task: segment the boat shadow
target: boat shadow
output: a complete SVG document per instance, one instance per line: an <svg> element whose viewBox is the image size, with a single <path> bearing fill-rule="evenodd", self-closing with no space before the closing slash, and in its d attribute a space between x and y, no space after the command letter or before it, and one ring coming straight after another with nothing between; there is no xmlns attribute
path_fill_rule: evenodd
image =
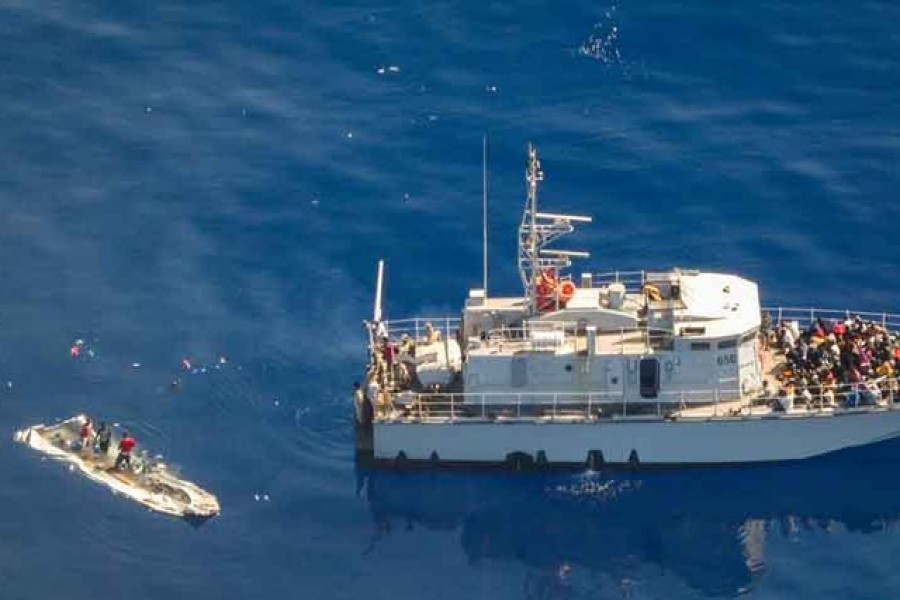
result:
<svg viewBox="0 0 900 600"><path fill-rule="evenodd" d="M540 573L550 573L554 581L575 566L625 582L635 579L638 569L650 565L677 576L692 589L705 595L735 594L750 590L766 571L766 547L777 538L792 538L814 532L826 535L843 531L868 534L890 530L900 517L900 480L894 476L900 459L900 442L891 441L802 462L741 467L699 468L677 471L606 471L566 474L555 472L505 473L379 470L357 463L357 491L367 502L379 538L420 527L457 536L467 560L473 564L494 560L514 560Z"/></svg>

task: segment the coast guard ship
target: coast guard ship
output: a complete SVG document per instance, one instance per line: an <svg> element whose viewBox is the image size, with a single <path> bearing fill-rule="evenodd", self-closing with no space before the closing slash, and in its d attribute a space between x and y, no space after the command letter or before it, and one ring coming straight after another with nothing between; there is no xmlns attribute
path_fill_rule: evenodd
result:
<svg viewBox="0 0 900 600"><path fill-rule="evenodd" d="M587 257L587 253L552 248L554 242L591 218L538 210L538 189L543 176L536 149L529 145L526 172L526 200L518 235L518 266L524 293L514 297L490 297L484 288L469 290L461 316L382 320L383 262L379 261L373 321L366 321L369 363L364 384L356 384L357 449L380 465L498 465L517 469L558 465L580 467L753 463L804 459L900 436L900 409L897 374L900 367L899 315L814 309L761 308L757 284L735 275L684 269L596 274L571 272L573 260Z"/></svg>

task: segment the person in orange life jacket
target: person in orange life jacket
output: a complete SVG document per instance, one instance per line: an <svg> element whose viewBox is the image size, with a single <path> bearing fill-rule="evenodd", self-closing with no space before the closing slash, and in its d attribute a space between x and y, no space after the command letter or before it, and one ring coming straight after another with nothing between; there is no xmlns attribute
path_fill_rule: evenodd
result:
<svg viewBox="0 0 900 600"><path fill-rule="evenodd" d="M94 433L92 423L90 419L86 419L81 428L80 432L81 448L82 452L92 450L93 445Z"/></svg>
<svg viewBox="0 0 900 600"><path fill-rule="evenodd" d="M135 439L126 431L119 443L119 453L116 459L114 467L117 471L121 467L122 463L126 463L130 470L131 467L131 453L136 444Z"/></svg>

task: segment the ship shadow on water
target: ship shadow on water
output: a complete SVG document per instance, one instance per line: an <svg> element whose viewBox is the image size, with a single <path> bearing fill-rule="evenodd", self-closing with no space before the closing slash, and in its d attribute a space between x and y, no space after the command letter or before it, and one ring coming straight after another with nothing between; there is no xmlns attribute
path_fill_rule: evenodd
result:
<svg viewBox="0 0 900 600"><path fill-rule="evenodd" d="M900 461L900 441L890 441L801 462L740 467L702 468L662 471L604 471L575 474L442 471L391 471L357 463L357 489L366 502L381 537L420 527L459 535L461 548L471 565L493 560L513 560L554 580L540 586L566 586L566 574L575 569L622 583L622 596L631 596L627 588L648 565L675 577L696 592L711 596L739 594L753 589L767 569L766 548L773 538L793 538L813 531L825 536L840 531L868 534L891 530L900 515L900 478L895 477ZM541 592L535 597L555 597L560 594Z"/></svg>

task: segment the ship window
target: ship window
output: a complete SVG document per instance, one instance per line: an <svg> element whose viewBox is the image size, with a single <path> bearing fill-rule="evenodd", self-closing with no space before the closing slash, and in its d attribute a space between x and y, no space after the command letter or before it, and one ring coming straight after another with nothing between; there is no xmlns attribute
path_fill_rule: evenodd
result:
<svg viewBox="0 0 900 600"><path fill-rule="evenodd" d="M691 350L696 351L706 351L710 350L710 343L706 342L692 342L691 345Z"/></svg>
<svg viewBox="0 0 900 600"><path fill-rule="evenodd" d="M646 358L641 360L639 366L640 394L642 398L656 398L659 391L659 361L655 358Z"/></svg>
<svg viewBox="0 0 900 600"><path fill-rule="evenodd" d="M728 349L735 348L737 344L737 339L731 339L729 340L723 340L718 343L718 349L722 350L723 349Z"/></svg>
<svg viewBox="0 0 900 600"><path fill-rule="evenodd" d="M685 336L698 335L704 335L706 332L704 327L683 327L681 330L681 334Z"/></svg>

